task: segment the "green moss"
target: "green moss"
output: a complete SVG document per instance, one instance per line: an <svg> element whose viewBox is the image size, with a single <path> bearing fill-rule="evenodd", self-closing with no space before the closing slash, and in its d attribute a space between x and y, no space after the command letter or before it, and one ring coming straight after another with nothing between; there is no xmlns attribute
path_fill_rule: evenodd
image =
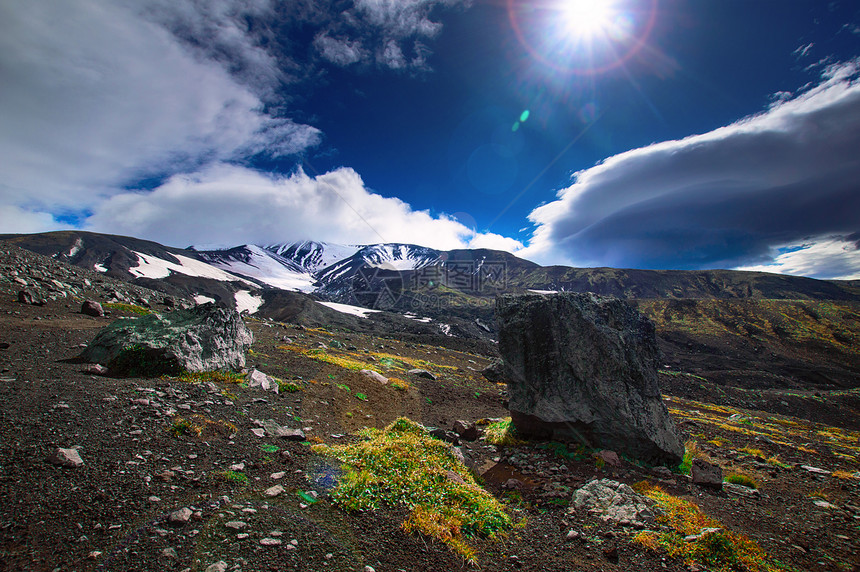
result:
<svg viewBox="0 0 860 572"><path fill-rule="evenodd" d="M356 444L330 446L317 444L312 448L317 453L335 457L344 462L346 471L332 495L334 502L349 510L372 510L385 506L406 508L410 514L402 526L408 532L415 532L437 538L468 559L474 559L474 551L467 543L468 537L479 536L493 539L511 528L511 519L500 502L477 484L473 476L453 454L449 445L432 437L419 425L405 418L399 418L382 430L370 429L361 431L364 441Z"/></svg>

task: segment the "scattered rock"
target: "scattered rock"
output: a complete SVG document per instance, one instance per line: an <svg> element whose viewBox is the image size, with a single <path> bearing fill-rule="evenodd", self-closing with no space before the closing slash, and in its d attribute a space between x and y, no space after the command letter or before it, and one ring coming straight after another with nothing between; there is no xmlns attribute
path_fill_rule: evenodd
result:
<svg viewBox="0 0 860 572"><path fill-rule="evenodd" d="M756 497L761 496L761 492L756 489L733 483L724 482L722 487L724 491L735 496Z"/></svg>
<svg viewBox="0 0 860 572"><path fill-rule="evenodd" d="M437 376L431 372L423 369L412 369L408 371L409 374L431 380L436 380Z"/></svg>
<svg viewBox="0 0 860 572"><path fill-rule="evenodd" d="M622 463L617 453L613 451L604 449L597 453L597 457L603 460L607 464L614 467L621 467Z"/></svg>
<svg viewBox="0 0 860 572"><path fill-rule="evenodd" d="M223 561L219 561L215 563L208 566L205 570L205 572L226 572L228 568L228 564Z"/></svg>
<svg viewBox="0 0 860 572"><path fill-rule="evenodd" d="M388 384L388 378L373 370L361 369L359 373L364 376L383 385Z"/></svg>
<svg viewBox="0 0 860 572"><path fill-rule="evenodd" d="M45 300L39 297L33 292L30 290L20 290L17 297L19 303L28 304L26 305L44 306L46 302Z"/></svg>
<svg viewBox="0 0 860 572"><path fill-rule="evenodd" d="M57 448L46 460L53 465L71 468L79 467L85 464L79 453L75 448Z"/></svg>
<svg viewBox="0 0 860 572"><path fill-rule="evenodd" d="M118 320L101 330L80 356L84 361L106 364L112 373L118 375L134 375L155 377L165 374L177 374L183 370L193 372L216 370L238 370L245 366L245 351L252 344L253 336L235 310L219 308L212 304L205 304L191 309Z"/></svg>
<svg viewBox="0 0 860 572"><path fill-rule="evenodd" d="M502 383L506 382L503 362L499 361L495 361L480 372L484 378L493 383Z"/></svg>
<svg viewBox="0 0 860 572"><path fill-rule="evenodd" d="M273 538L267 537L260 540L260 544L264 546L275 546L280 545L284 542L278 538Z"/></svg>
<svg viewBox="0 0 860 572"><path fill-rule="evenodd" d="M571 503L575 508L584 508L606 520L617 522L621 524L637 526L653 522L654 516L652 511L653 501L637 493L627 485L608 479L595 479L575 491Z"/></svg>
<svg viewBox="0 0 860 572"><path fill-rule="evenodd" d="M715 534L724 532L724 528L703 528L698 534L690 535L684 537L684 541L689 542L695 542L710 534Z"/></svg>
<svg viewBox="0 0 860 572"><path fill-rule="evenodd" d="M184 526L190 519L193 513L192 510L187 507L182 508L170 513L168 517L168 523L173 526L178 526L176 527Z"/></svg>
<svg viewBox="0 0 860 572"><path fill-rule="evenodd" d="M96 364L89 364L84 368L84 372L93 375L104 375L108 372L108 368L100 364L94 363Z"/></svg>
<svg viewBox="0 0 860 572"><path fill-rule="evenodd" d="M593 447L605 447L647 462L678 465L684 452L683 443L663 401L658 384L659 351L654 324L624 300L587 293L563 293L550 295L503 295L496 299L496 313L499 330L499 346L508 380L509 406L514 424L522 436L581 442Z"/></svg>
<svg viewBox="0 0 860 572"><path fill-rule="evenodd" d="M272 391L275 393L279 393L279 385L275 379L256 369L252 369L247 375L248 385L249 388L256 388L258 387L264 391Z"/></svg>
<svg viewBox="0 0 860 572"><path fill-rule="evenodd" d="M161 553L162 556L172 559L177 559L178 555L175 549L171 547L169 547L162 550Z"/></svg>
<svg viewBox="0 0 860 572"><path fill-rule="evenodd" d="M224 526L230 529L239 531L244 529L249 525L245 522L241 521L227 521Z"/></svg>
<svg viewBox="0 0 860 572"><path fill-rule="evenodd" d="M806 465L801 465L800 467L808 472L819 475L826 476L830 475L832 471L825 470L817 467Z"/></svg>
<svg viewBox="0 0 860 572"><path fill-rule="evenodd" d="M457 420L453 425L453 431L461 438L466 441L475 441L481 436L481 432L474 423L466 422L467 421Z"/></svg>
<svg viewBox="0 0 860 572"><path fill-rule="evenodd" d="M721 490L723 486L723 473L721 467L698 458L692 459L691 472L692 482L700 486L714 489Z"/></svg>
<svg viewBox="0 0 860 572"><path fill-rule="evenodd" d="M85 315L96 317L104 317L104 311L100 303L96 301L92 300L86 300L82 305L81 309L81 313Z"/></svg>
<svg viewBox="0 0 860 572"><path fill-rule="evenodd" d="M280 485L275 485L270 487L264 491L264 495L268 497L273 497L277 496L281 494L285 491L284 487Z"/></svg>
<svg viewBox="0 0 860 572"><path fill-rule="evenodd" d="M566 536L566 540L570 541L575 540L580 538L581 534L578 532L574 530L570 530L567 534Z"/></svg>

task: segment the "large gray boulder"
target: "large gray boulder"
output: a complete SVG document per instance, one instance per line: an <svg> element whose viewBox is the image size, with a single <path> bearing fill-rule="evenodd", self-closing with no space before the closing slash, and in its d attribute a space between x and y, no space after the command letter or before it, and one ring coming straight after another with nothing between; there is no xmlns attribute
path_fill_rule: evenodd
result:
<svg viewBox="0 0 860 572"><path fill-rule="evenodd" d="M135 318L119 319L101 330L80 356L84 361L106 365L111 375L143 376L175 375L184 371L195 372L217 370L239 371L245 364L245 352L253 342L253 335L235 310L207 305L161 314L151 314Z"/></svg>
<svg viewBox="0 0 860 572"><path fill-rule="evenodd" d="M514 424L521 435L571 442L579 442L591 447L611 449L646 462L677 465L684 454L683 442L662 400L658 384L659 351L653 323L624 301L588 293L564 293L551 295L500 296L496 303L499 343L509 390L509 406Z"/></svg>

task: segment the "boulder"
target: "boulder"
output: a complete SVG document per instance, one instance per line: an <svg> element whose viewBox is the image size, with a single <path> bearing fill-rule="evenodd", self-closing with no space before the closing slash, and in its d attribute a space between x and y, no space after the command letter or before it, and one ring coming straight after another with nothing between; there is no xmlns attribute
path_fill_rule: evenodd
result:
<svg viewBox="0 0 860 572"><path fill-rule="evenodd" d="M82 305L81 309L81 313L85 315L96 317L100 317L104 316L104 311L100 303L96 301L90 300L86 300Z"/></svg>
<svg viewBox="0 0 860 572"><path fill-rule="evenodd" d="M662 399L658 384L657 367L661 364L654 324L625 301L588 293L563 293L551 295L505 295L497 298L496 305L500 350L508 383L509 403L513 424L521 436L582 443L592 448L606 448L649 463L678 465L684 453L683 443Z"/></svg>
<svg viewBox="0 0 860 572"><path fill-rule="evenodd" d="M625 525L640 526L654 522L653 501L637 493L628 485L608 479L595 479L575 491L571 500L571 506L587 510L605 520L619 523Z"/></svg>
<svg viewBox="0 0 860 572"><path fill-rule="evenodd" d="M145 376L175 375L185 371L194 372L218 370L238 371L245 366L245 352L253 341L253 336L236 311L209 304L162 314L151 314L135 318L119 319L101 330L80 356L84 362L105 364L112 375Z"/></svg>

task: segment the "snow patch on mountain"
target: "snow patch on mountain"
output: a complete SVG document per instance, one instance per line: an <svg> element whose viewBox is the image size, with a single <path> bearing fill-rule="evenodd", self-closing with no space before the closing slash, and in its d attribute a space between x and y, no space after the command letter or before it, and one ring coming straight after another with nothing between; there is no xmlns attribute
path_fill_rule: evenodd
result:
<svg viewBox="0 0 860 572"><path fill-rule="evenodd" d="M214 303L215 299L211 297L203 295L198 294L198 295L193 296L193 300L194 300L196 304L201 305L209 303Z"/></svg>
<svg viewBox="0 0 860 572"><path fill-rule="evenodd" d="M380 310L374 310L362 307L332 302L318 301L318 303L339 312L365 318L371 313L377 312Z"/></svg>
<svg viewBox="0 0 860 572"><path fill-rule="evenodd" d="M244 281L240 278L204 262L176 254L175 258L179 260L178 264L153 256L144 254L136 251L132 251L138 258L138 266L128 268L129 272L137 277L156 279L164 278L170 275L171 271L189 276L207 278L227 282Z"/></svg>
<svg viewBox="0 0 860 572"><path fill-rule="evenodd" d="M234 297L236 305L236 309L239 313L246 311L250 314L256 313L259 308L263 303L263 299L259 294L255 294L248 290L239 290L234 293Z"/></svg>
<svg viewBox="0 0 860 572"><path fill-rule="evenodd" d="M308 293L314 290L316 281L312 274L293 261L268 250L255 245L246 245L229 251L201 253L207 260L210 265L230 273L245 276L259 281L275 288L297 291Z"/></svg>

